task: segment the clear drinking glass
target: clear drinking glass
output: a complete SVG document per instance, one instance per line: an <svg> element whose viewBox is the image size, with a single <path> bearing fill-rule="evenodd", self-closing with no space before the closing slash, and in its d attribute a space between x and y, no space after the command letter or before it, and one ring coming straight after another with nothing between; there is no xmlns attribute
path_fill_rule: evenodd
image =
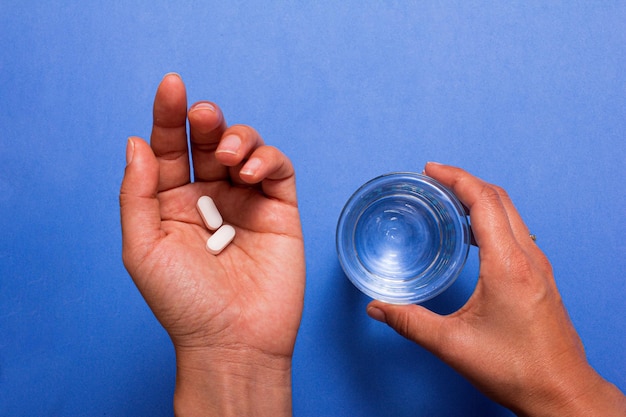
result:
<svg viewBox="0 0 626 417"><path fill-rule="evenodd" d="M465 263L470 245L471 233L466 214L462 205L451 191L430 177L421 174L400 172L387 174L373 179L362 186L352 195L345 205L339 219L336 232L336 244L339 260L346 275L357 288L370 297L391 303L400 304L420 303L438 295L450 286L459 275Z"/></svg>

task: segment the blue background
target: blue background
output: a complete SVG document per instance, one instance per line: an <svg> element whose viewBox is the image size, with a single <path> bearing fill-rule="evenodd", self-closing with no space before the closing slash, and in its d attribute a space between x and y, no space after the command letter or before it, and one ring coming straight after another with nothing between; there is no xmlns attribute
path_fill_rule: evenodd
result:
<svg viewBox="0 0 626 417"><path fill-rule="evenodd" d="M509 412L491 402L447 366L363 313L368 299L353 288L340 270L334 250L334 228L343 203L360 184L379 174L400 170L420 171L427 160L456 164L507 189L553 264L559 289L586 347L589 360L604 377L626 390L625 322L626 270L626 5L622 2L489 2L317 1L315 2L3 1L0 9L0 416L170 416L175 370L172 346L122 267L117 194L124 167L126 138L130 135L150 136L152 97L163 74L178 71L187 84L189 102L207 98L221 105L229 122L250 124L291 157L296 167L306 247L308 275L305 310L294 359L294 408L296 416L431 416L510 416ZM455 286L427 305L439 312L451 312L463 304L474 288L478 268L475 249Z"/></svg>

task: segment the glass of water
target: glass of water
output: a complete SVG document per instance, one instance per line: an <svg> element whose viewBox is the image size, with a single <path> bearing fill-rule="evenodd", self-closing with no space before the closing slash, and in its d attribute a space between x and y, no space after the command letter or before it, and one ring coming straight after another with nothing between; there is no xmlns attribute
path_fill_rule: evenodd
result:
<svg viewBox="0 0 626 417"><path fill-rule="evenodd" d="M471 239L471 233L466 214L462 205L451 191L430 177L415 173L391 173L373 179L362 186L353 194L345 205L339 219L336 232L336 243L339 260L346 275L357 288L372 298L395 304L421 303L439 294L449 287L459 275L466 261Z"/></svg>

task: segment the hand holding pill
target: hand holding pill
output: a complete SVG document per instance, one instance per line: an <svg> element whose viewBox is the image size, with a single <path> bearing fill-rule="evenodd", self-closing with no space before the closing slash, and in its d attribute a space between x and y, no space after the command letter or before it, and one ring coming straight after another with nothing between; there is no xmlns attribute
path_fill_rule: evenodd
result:
<svg viewBox="0 0 626 417"><path fill-rule="evenodd" d="M212 102L199 101L187 109L185 85L177 74L167 74L158 87L154 103L150 145L135 136L128 140L126 169L120 192L124 263L141 293L173 341L177 357L176 411L209 405L214 408L243 408L253 403L256 413L241 410L240 415L257 414L261 408L269 415L284 415L291 405L291 359L302 310L305 274L303 241L296 196L294 171L290 160L275 147L267 146L257 131L246 125L227 125L220 108ZM210 375L230 375L223 384L210 384ZM224 393L245 392L239 398ZM238 398L237 404L222 403L233 398Z"/></svg>

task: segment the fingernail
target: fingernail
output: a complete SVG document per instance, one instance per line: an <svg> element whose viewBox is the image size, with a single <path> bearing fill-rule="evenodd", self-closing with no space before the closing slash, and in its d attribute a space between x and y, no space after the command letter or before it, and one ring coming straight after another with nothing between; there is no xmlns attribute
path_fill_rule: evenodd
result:
<svg viewBox="0 0 626 417"><path fill-rule="evenodd" d="M132 161L134 153L135 144L132 138L128 138L127 142L126 153L126 164L129 165Z"/></svg>
<svg viewBox="0 0 626 417"><path fill-rule="evenodd" d="M216 151L216 152L220 152L232 154L237 154L238 151L241 145L241 140L239 136L230 134L232 135L228 135L221 140Z"/></svg>
<svg viewBox="0 0 626 417"><path fill-rule="evenodd" d="M434 166L440 166L443 164L436 162L428 162L425 164L424 171L423 169L422 174L426 174L426 170L429 165Z"/></svg>
<svg viewBox="0 0 626 417"><path fill-rule="evenodd" d="M208 102L198 102L191 107L189 111L190 113L195 111L198 110L208 110L212 112L216 112L215 106Z"/></svg>
<svg viewBox="0 0 626 417"><path fill-rule="evenodd" d="M373 319L383 323L386 323L386 316L384 312L380 309L376 307L368 307L367 312L368 316Z"/></svg>
<svg viewBox="0 0 626 417"><path fill-rule="evenodd" d="M240 175L242 175L253 176L258 170L261 166L262 165L262 161L260 159L256 158L251 158L253 159L248 160L245 165L241 168Z"/></svg>
<svg viewBox="0 0 626 417"><path fill-rule="evenodd" d="M171 75L176 76L180 79L182 79L181 75L179 73L175 72L168 72L170 73L166 73L163 77L163 79L164 79Z"/></svg>

